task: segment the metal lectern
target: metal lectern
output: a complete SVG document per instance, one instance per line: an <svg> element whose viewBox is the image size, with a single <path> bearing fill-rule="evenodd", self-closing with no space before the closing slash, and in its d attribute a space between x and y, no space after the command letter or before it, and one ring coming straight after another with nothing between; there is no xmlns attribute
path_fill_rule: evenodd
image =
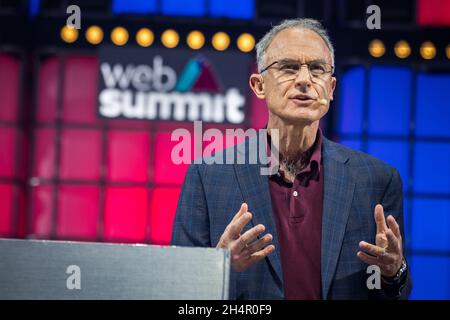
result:
<svg viewBox="0 0 450 320"><path fill-rule="evenodd" d="M214 300L228 299L230 260L228 251L210 248L177 247L79 242L0 239L0 299L188 299Z"/></svg>

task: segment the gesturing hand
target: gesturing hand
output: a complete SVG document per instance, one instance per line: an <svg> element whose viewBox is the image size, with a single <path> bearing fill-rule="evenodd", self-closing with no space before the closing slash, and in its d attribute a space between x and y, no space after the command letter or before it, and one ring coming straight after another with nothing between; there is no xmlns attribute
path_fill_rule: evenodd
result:
<svg viewBox="0 0 450 320"><path fill-rule="evenodd" d="M243 271L250 266L265 258L269 254L275 251L274 245L268 245L272 240L272 234L267 234L258 240L252 241L265 230L264 225L258 224L241 235L241 233L244 227L252 218L252 214L248 211L248 207L246 203L243 203L238 211L226 228L219 241L216 248L223 248L231 250L231 265L234 270L238 272Z"/></svg>
<svg viewBox="0 0 450 320"><path fill-rule="evenodd" d="M378 203L375 208L375 219L377 227L376 240L376 245L375 245L362 241L359 244L360 249L364 251L358 251L357 255L361 260L370 265L376 265L380 268L382 276L389 277L394 277L401 267L403 260L402 239L399 225L391 214L385 220L383 206Z"/></svg>

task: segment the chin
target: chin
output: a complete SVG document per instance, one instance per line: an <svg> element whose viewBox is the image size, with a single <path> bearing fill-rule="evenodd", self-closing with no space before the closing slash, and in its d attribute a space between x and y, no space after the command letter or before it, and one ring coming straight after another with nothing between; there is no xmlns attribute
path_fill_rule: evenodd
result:
<svg viewBox="0 0 450 320"><path fill-rule="evenodd" d="M295 115L283 117L281 118L285 121L284 122L291 124L304 125L309 125L321 119L320 118L303 116L302 116L293 116Z"/></svg>
<svg viewBox="0 0 450 320"><path fill-rule="evenodd" d="M287 104L285 108L276 110L277 109L272 109L270 112L274 114L278 118L285 122L290 124L309 125L320 120L320 119L326 115L328 108L321 108L316 105L313 105L305 107L300 107L296 105L291 104Z"/></svg>
<svg viewBox="0 0 450 320"><path fill-rule="evenodd" d="M317 112L319 110L301 110L301 112L298 111L300 110L294 110L296 111L289 114L285 114L282 118L286 120L287 122L291 123L306 124L310 124L320 120L325 114Z"/></svg>

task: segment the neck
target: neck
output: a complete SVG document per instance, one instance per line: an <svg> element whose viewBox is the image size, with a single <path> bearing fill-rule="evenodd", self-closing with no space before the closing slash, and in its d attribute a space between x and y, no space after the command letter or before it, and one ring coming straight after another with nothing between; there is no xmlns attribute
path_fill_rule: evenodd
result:
<svg viewBox="0 0 450 320"><path fill-rule="evenodd" d="M312 147L315 141L319 125L319 120L309 124L301 123L288 123L277 117L270 115L268 123L268 133L270 134L271 129L279 129L279 151L281 159L286 159L290 161L295 161L302 158L302 155Z"/></svg>

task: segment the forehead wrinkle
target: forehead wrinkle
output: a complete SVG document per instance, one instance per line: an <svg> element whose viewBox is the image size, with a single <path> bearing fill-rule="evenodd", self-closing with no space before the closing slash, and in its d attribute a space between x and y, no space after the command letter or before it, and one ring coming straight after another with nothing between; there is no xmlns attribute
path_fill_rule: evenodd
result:
<svg viewBox="0 0 450 320"><path fill-rule="evenodd" d="M314 32L306 29L296 29L292 28L290 29L285 29L276 35L266 50L265 57L266 64L271 59L278 58L281 56L285 57L292 56L289 58L296 57L293 59L303 62L305 61L322 59L331 64L331 54L323 39ZM283 52L283 54L277 54L271 52ZM295 37L299 41L291 41ZM304 39L309 38L311 39Z"/></svg>

